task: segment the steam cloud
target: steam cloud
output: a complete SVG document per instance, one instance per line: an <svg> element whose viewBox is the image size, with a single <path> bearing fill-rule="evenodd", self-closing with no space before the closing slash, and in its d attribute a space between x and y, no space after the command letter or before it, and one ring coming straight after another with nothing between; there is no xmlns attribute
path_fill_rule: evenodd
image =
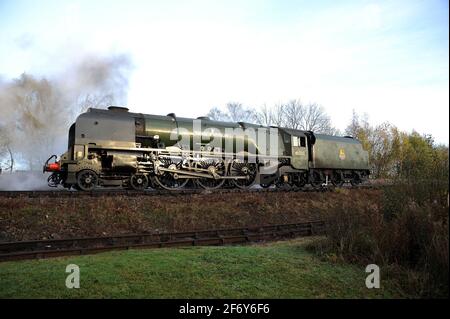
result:
<svg viewBox="0 0 450 319"><path fill-rule="evenodd" d="M109 105L117 105L126 104L128 85L128 78L132 67L130 59L127 55L115 55L106 57L92 56L86 56L72 66L55 75L47 77L38 77L25 73L18 78L10 81L0 81L0 166L4 169L10 165L10 150L16 164L20 163L22 168L29 170L40 170L45 160L52 154L61 154L67 147L68 128L78 115L89 107L104 108ZM11 185L2 185L2 179L0 174L0 189L11 188Z"/></svg>

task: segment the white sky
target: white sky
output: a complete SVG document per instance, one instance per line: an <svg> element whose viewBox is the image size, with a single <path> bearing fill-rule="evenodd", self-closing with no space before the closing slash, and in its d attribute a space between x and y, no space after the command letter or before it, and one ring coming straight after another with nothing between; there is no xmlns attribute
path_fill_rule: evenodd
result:
<svg viewBox="0 0 450 319"><path fill-rule="evenodd" d="M359 113L367 113L371 122L375 124L388 121L407 131L414 129L421 133L430 133L440 142L449 144L449 40L448 1L348 1L252 0L118 1L111 0L69 1L0 1L0 75L7 79L16 77L25 71L35 74L50 75L66 67L85 54L129 53L135 66L131 76L127 105L132 111L157 114L175 113L180 116L195 117L203 115L213 106L223 106L230 101L238 101L248 106L257 107L299 98L305 102L314 101L324 106L335 126L344 130L354 109Z"/></svg>

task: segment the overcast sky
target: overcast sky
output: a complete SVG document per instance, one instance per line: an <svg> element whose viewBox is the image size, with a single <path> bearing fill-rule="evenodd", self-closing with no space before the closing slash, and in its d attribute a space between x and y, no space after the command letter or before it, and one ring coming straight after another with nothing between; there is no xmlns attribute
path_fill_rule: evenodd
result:
<svg viewBox="0 0 450 319"><path fill-rule="evenodd" d="M51 75L86 54L98 53L102 55L128 53L133 60L134 68L131 77L127 104L132 111L159 114L175 113L180 116L196 117L204 114L213 106L223 106L230 101L238 101L248 106L257 107L265 103L269 105L297 98L322 104L337 128L345 129L354 108L358 113L367 113L373 124L389 121L404 130L433 134L438 142L449 143L449 18L448 1L361 1L233 0L127 1L99 0L77 1L34 1L0 0L0 76L7 79L14 78L25 72L43 75Z"/></svg>

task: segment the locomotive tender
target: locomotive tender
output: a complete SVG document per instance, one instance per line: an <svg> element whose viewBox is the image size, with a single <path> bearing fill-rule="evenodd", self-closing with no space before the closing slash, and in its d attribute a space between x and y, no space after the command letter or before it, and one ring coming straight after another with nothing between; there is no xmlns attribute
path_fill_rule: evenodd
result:
<svg viewBox="0 0 450 319"><path fill-rule="evenodd" d="M44 171L52 173L48 180L50 187L61 186L86 191L102 186L124 187L139 190L155 187L171 190L183 188L190 180L196 185L206 189L221 188L227 180L231 185L241 188L248 188L255 184L267 187L273 184L277 186L290 185L301 187L307 184L317 187L330 183L339 186L348 181L354 185L361 183L369 174L368 154L359 141L351 137L338 137L278 127L269 127L241 122L236 123L213 121L206 117L196 119L180 118L171 113L166 116L150 115L129 112L127 108L112 106L107 110L90 108L87 112L81 114L69 129L68 150L58 158L54 155L44 164Z"/></svg>

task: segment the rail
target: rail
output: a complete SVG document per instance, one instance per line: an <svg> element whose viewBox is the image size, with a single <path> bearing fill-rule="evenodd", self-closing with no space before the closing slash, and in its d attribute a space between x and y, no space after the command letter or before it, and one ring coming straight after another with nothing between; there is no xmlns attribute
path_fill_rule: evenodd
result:
<svg viewBox="0 0 450 319"><path fill-rule="evenodd" d="M238 228L204 230L183 232L149 233L94 237L90 237L44 240L21 241L0 243L0 261L6 261L47 258L61 256L90 254L114 250L122 250L146 248L154 248L188 246L220 245L239 244L264 240L271 240L324 234L325 228L325 221L314 221L285 224L253 226Z"/></svg>
<svg viewBox="0 0 450 319"><path fill-rule="evenodd" d="M322 192L333 191L337 188L331 186L315 188L310 187L300 188L265 188L235 189L219 189L207 190L198 188L174 190L170 191L166 190L149 189L149 190L140 191L121 189L100 189L86 192L82 191L56 190L40 190L18 191L0 191L0 197L12 198L21 197L35 198L38 197L51 197L55 198L66 197L92 197L115 196L128 196L132 197L139 196L170 196L217 193L221 194L226 193L266 193L289 192ZM359 185L357 186L346 186L340 187L346 189L379 189L387 185Z"/></svg>

